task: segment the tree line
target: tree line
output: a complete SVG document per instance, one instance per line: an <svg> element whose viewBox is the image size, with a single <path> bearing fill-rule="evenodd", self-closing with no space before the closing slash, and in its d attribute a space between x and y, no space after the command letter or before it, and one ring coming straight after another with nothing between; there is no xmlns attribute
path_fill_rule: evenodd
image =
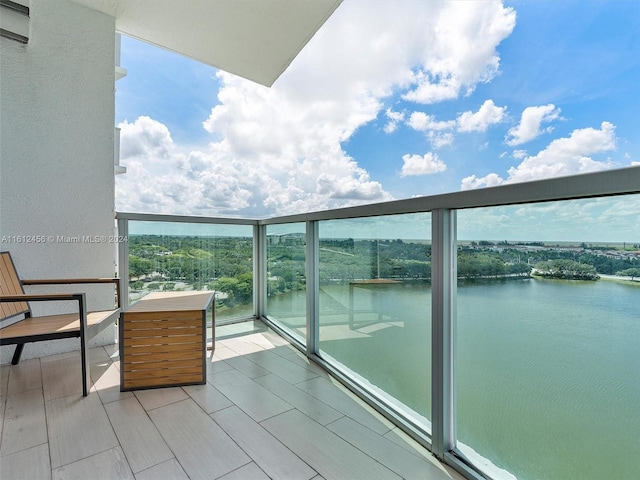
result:
<svg viewBox="0 0 640 480"><path fill-rule="evenodd" d="M251 237L217 237L134 235L129 237L129 272L131 289L140 289L146 284L147 289L174 289L181 282L195 289L207 288L226 293L226 298L220 299L218 303L229 306L250 303L253 296L253 241ZM618 259L579 250L541 248L525 251L504 245L499 248L489 242L458 246L457 260L458 278L465 280L513 278L525 278L535 274L555 278L596 279L599 274L622 275L640 279L640 260ZM319 279L321 285L345 283L358 280L384 278L427 283L431 281L431 244L424 242L412 242L400 240L321 239L319 246ZM267 294L272 295L305 288L306 282L304 237L284 237L267 246Z"/></svg>

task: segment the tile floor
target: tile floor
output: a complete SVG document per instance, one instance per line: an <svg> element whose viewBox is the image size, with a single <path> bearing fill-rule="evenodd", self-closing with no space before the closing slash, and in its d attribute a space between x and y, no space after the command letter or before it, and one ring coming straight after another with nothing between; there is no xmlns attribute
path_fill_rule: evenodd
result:
<svg viewBox="0 0 640 480"><path fill-rule="evenodd" d="M428 452L418 446L390 423L360 401L261 322L255 321L216 328L216 352L207 364L207 384L203 385L120 392L117 346L93 348L91 354L93 388L88 398L81 397L79 351L22 361L19 366L0 366L0 476L3 480L24 479L134 479L138 480L187 479L255 480L264 479L364 480L395 479L460 479L458 475L441 466Z"/></svg>

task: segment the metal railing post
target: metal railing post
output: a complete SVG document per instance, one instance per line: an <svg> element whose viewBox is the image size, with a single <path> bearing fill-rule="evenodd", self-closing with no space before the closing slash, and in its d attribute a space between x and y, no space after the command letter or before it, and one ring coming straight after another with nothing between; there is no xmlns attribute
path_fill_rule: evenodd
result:
<svg viewBox="0 0 640 480"><path fill-rule="evenodd" d="M121 296L119 300L123 309L126 309L129 304L129 291L128 287L129 275L129 245L128 241L129 237L129 224L127 219L119 218L117 220L118 237L121 239L126 239L126 241L120 241L118 244L118 276L120 280L120 287L119 292Z"/></svg>
<svg viewBox="0 0 640 480"><path fill-rule="evenodd" d="M318 256L319 246L318 222L309 220L306 224L306 297L307 303L306 314L306 350L307 356L317 354L319 349L319 254Z"/></svg>
<svg viewBox="0 0 640 480"><path fill-rule="evenodd" d="M253 281L254 289L254 313L256 318L266 317L266 302L267 286L266 249L266 225L254 225L253 230L254 244L254 270L254 277Z"/></svg>
<svg viewBox="0 0 640 480"><path fill-rule="evenodd" d="M456 212L448 209L437 209L432 212L432 380L432 452L438 458L443 461L445 454L455 447L455 421L454 366L455 318L456 284Z"/></svg>

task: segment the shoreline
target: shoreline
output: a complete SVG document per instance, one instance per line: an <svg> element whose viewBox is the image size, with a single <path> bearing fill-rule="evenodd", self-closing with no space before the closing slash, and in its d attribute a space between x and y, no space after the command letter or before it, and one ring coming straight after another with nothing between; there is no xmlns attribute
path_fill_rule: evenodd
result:
<svg viewBox="0 0 640 480"><path fill-rule="evenodd" d="M613 275L599 274L602 280L609 281L631 286L640 287L640 278L637 278L632 281L632 277L626 276L619 276Z"/></svg>

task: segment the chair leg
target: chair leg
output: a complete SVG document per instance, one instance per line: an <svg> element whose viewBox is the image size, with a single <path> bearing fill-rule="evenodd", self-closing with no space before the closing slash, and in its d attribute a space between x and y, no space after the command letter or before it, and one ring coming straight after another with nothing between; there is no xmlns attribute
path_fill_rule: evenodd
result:
<svg viewBox="0 0 640 480"><path fill-rule="evenodd" d="M90 368L89 355L87 349L87 344L86 337L81 335L81 361L82 377L83 395L84 397L88 396L90 387Z"/></svg>
<svg viewBox="0 0 640 480"><path fill-rule="evenodd" d="M16 365L19 363L24 346L24 344L17 344L14 353L11 363L13 364L11 365Z"/></svg>

